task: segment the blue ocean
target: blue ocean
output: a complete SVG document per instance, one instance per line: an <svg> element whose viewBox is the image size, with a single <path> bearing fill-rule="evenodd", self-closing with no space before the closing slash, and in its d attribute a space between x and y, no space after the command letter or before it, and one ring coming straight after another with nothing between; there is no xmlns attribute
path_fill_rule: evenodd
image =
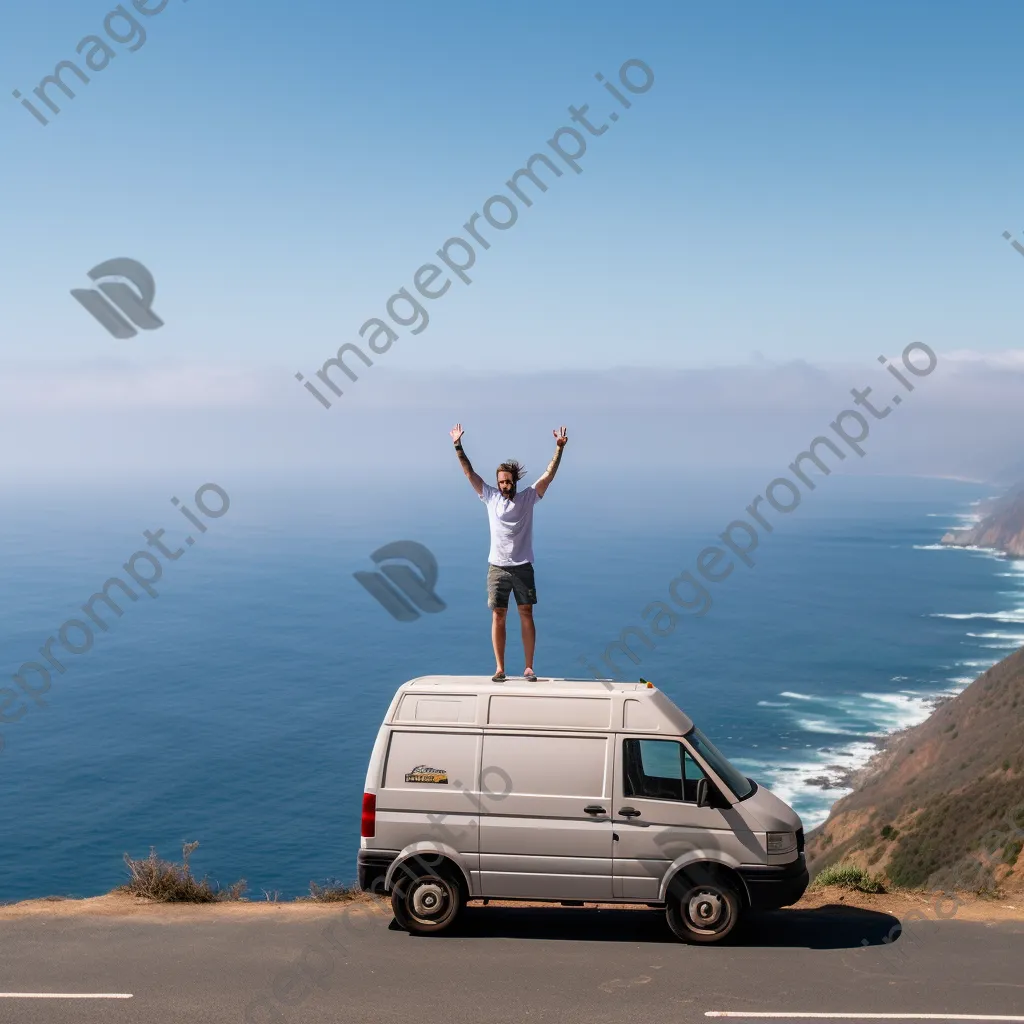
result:
<svg viewBox="0 0 1024 1024"><path fill-rule="evenodd" d="M487 528L484 508L454 468L449 480L420 479L406 470L385 482L349 480L312 489L307 482L216 481L230 497L230 507L200 534L169 500L176 495L189 507L198 479L178 494L149 485L11 490L0 504L4 687L24 662L42 660L41 647L145 543L142 531L164 529L163 544L184 554L164 562L155 597L139 596L80 655L60 654L64 669L19 719L0 725L5 747L0 755L0 902L54 894L88 896L106 892L126 878L122 855L179 857L183 841L199 840L192 867L225 885L244 877L253 897L302 895L312 881L353 880L365 767L377 728L397 685L420 674L493 672L485 591ZM634 644L641 663L614 656L623 670L652 680L673 697L738 765L794 805L811 827L844 792L843 774L865 762L885 734L923 720L943 695L952 694L1024 642L1024 565L983 552L939 548L942 532L968 523L992 487L960 481L835 475L760 538L751 560L714 586L706 615L681 614L677 630L651 650ZM560 476L536 512L538 674L577 677L641 614L743 510L771 477L753 471L719 478L630 480ZM397 540L414 540L434 552L444 611L396 622L353 577L378 547ZM508 672L523 671L518 624L511 613Z"/></svg>

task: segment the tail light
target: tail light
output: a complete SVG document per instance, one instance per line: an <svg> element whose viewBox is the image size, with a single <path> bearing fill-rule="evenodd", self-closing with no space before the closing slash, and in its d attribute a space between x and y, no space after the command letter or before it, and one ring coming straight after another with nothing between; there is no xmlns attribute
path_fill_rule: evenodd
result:
<svg viewBox="0 0 1024 1024"><path fill-rule="evenodd" d="M375 832L376 798L375 794L369 793L364 793L363 798L361 825L361 836L367 838L374 838Z"/></svg>

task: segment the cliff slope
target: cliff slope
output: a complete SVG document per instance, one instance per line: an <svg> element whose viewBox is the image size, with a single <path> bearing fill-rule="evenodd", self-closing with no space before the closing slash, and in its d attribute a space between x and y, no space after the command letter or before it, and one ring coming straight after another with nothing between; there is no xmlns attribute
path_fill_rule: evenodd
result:
<svg viewBox="0 0 1024 1024"><path fill-rule="evenodd" d="M957 696L940 706L926 722L896 735L854 781L855 790L834 806L827 821L808 835L807 852L812 873L832 863L849 862L882 874L894 885L974 890L1024 887L1024 731L1024 652L1022 648L988 670Z"/></svg>

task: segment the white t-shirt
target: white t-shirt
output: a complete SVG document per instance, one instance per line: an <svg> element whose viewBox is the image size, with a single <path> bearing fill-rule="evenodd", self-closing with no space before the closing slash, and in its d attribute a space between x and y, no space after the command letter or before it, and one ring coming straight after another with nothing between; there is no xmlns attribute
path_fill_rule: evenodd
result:
<svg viewBox="0 0 1024 1024"><path fill-rule="evenodd" d="M534 506L542 498L532 485L517 492L512 500L505 499L498 488L484 482L480 498L487 506L491 539L488 563L500 566L515 566L533 562L532 535Z"/></svg>

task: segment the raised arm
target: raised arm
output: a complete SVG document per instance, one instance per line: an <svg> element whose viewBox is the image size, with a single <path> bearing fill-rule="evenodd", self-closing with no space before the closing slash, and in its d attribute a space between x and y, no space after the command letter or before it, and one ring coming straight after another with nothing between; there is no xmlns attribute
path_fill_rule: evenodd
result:
<svg viewBox="0 0 1024 1024"><path fill-rule="evenodd" d="M549 485L556 474L567 440L567 429L563 426L553 432L556 443L556 451L546 470L533 486L539 497L543 497Z"/></svg>
<svg viewBox="0 0 1024 1024"><path fill-rule="evenodd" d="M473 469L471 464L462 447L461 440L464 432L458 423L450 432L455 448L456 453L463 470L477 494L481 495L483 491L484 481Z"/></svg>

